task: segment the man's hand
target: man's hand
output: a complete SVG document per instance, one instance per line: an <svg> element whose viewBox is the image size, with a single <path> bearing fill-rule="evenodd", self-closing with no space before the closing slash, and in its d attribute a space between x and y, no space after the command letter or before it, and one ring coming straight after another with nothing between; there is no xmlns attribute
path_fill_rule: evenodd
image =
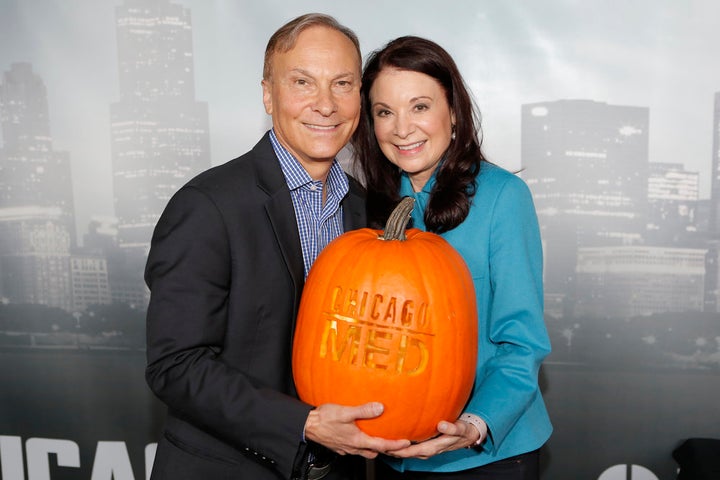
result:
<svg viewBox="0 0 720 480"><path fill-rule="evenodd" d="M375 402L371 402L362 405L350 407L333 404L323 404L310 412L305 425L305 438L325 446L341 455L349 454L358 455L371 459L376 457L380 453L391 451L400 451L410 446L410 440L391 440L370 436L361 431L355 423L356 419L368 419L380 416L383 412L383 404Z"/></svg>

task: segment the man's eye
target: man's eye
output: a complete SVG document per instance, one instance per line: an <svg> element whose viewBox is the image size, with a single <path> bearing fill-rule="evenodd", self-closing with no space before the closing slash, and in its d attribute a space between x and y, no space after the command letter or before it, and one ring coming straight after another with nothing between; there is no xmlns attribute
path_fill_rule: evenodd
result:
<svg viewBox="0 0 720 480"><path fill-rule="evenodd" d="M354 86L353 82L350 80L339 80L335 82L335 84L334 89L339 92L349 92L353 90L353 86Z"/></svg>

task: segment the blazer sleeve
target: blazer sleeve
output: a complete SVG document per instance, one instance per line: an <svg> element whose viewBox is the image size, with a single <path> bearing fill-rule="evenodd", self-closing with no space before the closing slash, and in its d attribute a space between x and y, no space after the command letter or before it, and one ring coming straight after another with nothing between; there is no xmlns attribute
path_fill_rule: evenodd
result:
<svg viewBox="0 0 720 480"><path fill-rule="evenodd" d="M525 183L517 177L510 177L502 186L490 214L489 263L491 298L489 325L488 329L490 340L496 347L496 353L485 365L483 378L478 379L473 397L467 410L482 417L488 424L490 435L484 448L495 449L505 438L519 418L539 396L538 376L541 363L550 351L550 343L544 322L543 305L542 265L543 261L540 231L531 195Z"/></svg>
<svg viewBox="0 0 720 480"><path fill-rule="evenodd" d="M220 211L205 191L192 187L184 187L171 199L155 229L145 273L146 281L152 292L147 318L147 381L152 390L169 408L172 415L192 424L213 438L218 438L245 455L250 452L289 479L302 436L304 424L311 407L290 396L263 386L259 379L253 378L221 359L227 338L231 276L230 240Z"/></svg>

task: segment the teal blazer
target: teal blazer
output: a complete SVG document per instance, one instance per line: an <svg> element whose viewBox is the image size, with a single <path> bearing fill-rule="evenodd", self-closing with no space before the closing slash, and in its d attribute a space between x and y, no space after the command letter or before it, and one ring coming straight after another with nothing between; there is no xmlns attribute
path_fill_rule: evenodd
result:
<svg viewBox="0 0 720 480"><path fill-rule="evenodd" d="M538 222L530 191L522 179L497 166L483 161L476 183L477 188L468 217L461 225L441 235L463 256L472 274L477 302L479 334L477 369L473 391L464 411L480 416L489 426L489 436L482 446L474 449L462 449L440 454L426 460L415 459L401 460L384 458L395 469L443 472L465 470L538 449L549 439L552 428L538 384L538 373L542 361L550 352L550 343L543 317L542 248ZM401 185L401 196L413 196L417 200L412 215L413 226L425 230L423 215L436 177L430 179L422 192L413 192L409 179L404 173Z"/></svg>

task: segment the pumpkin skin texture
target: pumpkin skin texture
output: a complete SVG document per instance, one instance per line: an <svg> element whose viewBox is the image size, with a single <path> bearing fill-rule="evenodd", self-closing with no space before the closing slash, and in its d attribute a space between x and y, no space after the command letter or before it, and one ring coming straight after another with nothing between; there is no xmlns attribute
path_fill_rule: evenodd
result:
<svg viewBox="0 0 720 480"><path fill-rule="evenodd" d="M312 405L330 403L351 406L377 400L384 404L384 413L377 418L357 420L358 427L368 435L391 439L425 440L436 435L438 422L444 420L454 422L463 410L473 385L477 359L477 312L472 278L461 256L439 235L416 229L403 230L414 201L407 197L410 208L402 218L402 232L407 239L383 239L383 231L366 228L348 232L338 237L323 249L310 270L303 292L294 335L292 366L297 391L300 399Z"/></svg>

